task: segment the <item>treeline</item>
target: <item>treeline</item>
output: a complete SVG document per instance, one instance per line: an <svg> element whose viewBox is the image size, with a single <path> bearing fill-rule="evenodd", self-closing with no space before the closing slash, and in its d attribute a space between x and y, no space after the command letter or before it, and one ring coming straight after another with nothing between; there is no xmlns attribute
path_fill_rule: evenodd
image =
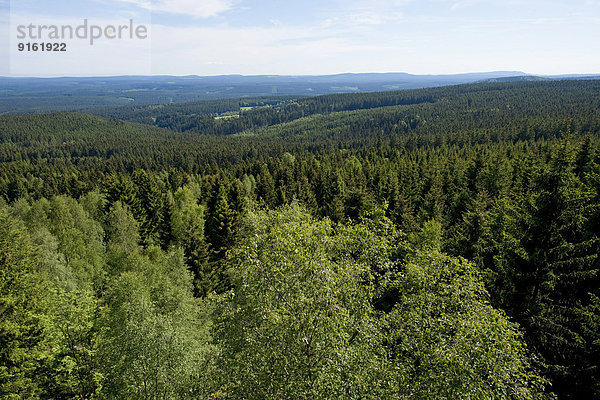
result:
<svg viewBox="0 0 600 400"><path fill-rule="evenodd" d="M10 205L8 213L32 233L26 213L32 207L72 196L101 227L105 250L109 248L110 215L116 209L124 215L115 219L136 229L120 239L135 238L128 248L162 255L179 249L183 268L191 272L189 291L204 301L215 295L229 299L216 320L231 324L233 331L208 329L205 343L210 349L210 336L254 369L247 370L225 358L217 369L230 372L240 380L217 384L226 393L252 398L250 390L275 398L275 392L252 386L252 377L272 375L281 391L294 374L281 363L294 357L269 359L265 350L287 338L302 340L285 348L300 350L311 340L300 322L287 319L307 304L337 307L298 283L307 278L357 280L346 267L370 260L389 260L390 265L369 264L370 275L361 275L357 302L365 295L373 301L350 305L367 313L354 319L375 342L370 344L353 338L354 332L331 314L302 320L331 322L340 335L330 349L353 349L363 355L340 352L364 367L374 379L366 385L385 398L399 393L380 387L383 372L405 377L432 371L431 382L409 377L406 396L455 397L468 385L461 371L452 385L446 380L454 362L469 364L485 356L462 353L475 344L458 339L454 310L466 321L477 314L452 304L424 306L426 291L448 287L435 301L459 301L460 283L454 272L432 279L430 266L449 263L474 279L467 285L486 299L478 282L484 282L492 305L503 310L522 328L533 370L519 354L506 355L529 373L537 369L551 383L545 389L564 398L596 398L599 389L600 291L598 276L600 245L600 194L599 85L598 81L482 85L446 89L464 92L435 102L320 114L227 137L183 133L76 114L7 117L0 119L1 154L0 192ZM337 371L345 371L323 354L318 369L303 370L296 384L312 382L302 396L283 391L276 392L281 397L308 397L341 387L359 372L342 376L333 374L325 387L312 378L327 365ZM444 364L422 364L442 355L432 349L408 348L408 343L450 343L451 339L466 346ZM389 314L398 304L404 304L403 318L413 318L415 330L429 326L438 334L398 332L396 348L387 334L399 328ZM354 249L348 238L362 237L366 229L376 242L370 250ZM318 265L331 266L336 273L329 275L310 262L311 253L325 258ZM410 314L409 304L421 305L436 315ZM411 263L419 264L418 275L400 283ZM500 392L474 390L474 398L498 398ZM331 242L346 243L335 250L316 238L332 236ZM493 337L509 328L495 327L480 334ZM474 267L441 255L440 250L451 257L463 257L473 262ZM288 209L299 202L312 217ZM250 331L245 318L267 324ZM306 265L305 276L288 269L293 265ZM333 301L347 302L343 290L336 292ZM281 212L263 214L252 210L282 208ZM489 382L476 372L469 372L473 381ZM342 287L342 281L315 281L316 288L329 282ZM313 343L321 347L331 339L323 336ZM238 340L243 338L257 347L245 348ZM336 397L368 397L358 389L352 395ZM111 280L102 271L101 288ZM419 392L428 388L455 392ZM280 265L273 269L260 269L260 265ZM377 230L381 224L390 230L384 234ZM375 252L388 247L387 256ZM478 322L464 325L475 330ZM358 350L358 344L375 347ZM299 367L311 362L298 359ZM260 303L235 303L260 299ZM94 296L105 302L103 292ZM509 390L499 382L497 390ZM301 236L306 229L315 235Z"/></svg>

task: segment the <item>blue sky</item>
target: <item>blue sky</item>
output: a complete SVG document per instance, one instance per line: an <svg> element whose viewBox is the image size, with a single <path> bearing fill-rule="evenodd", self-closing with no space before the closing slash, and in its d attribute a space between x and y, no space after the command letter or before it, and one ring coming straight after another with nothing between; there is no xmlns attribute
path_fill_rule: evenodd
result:
<svg viewBox="0 0 600 400"><path fill-rule="evenodd" d="M325 74L347 72L402 72L429 74L501 70L522 71L535 74L600 73L600 0L543 1L539 0L321 0L286 1L242 0L36 0L0 0L0 37L3 42L0 51L4 65L0 65L0 75L63 76L141 74L206 75L229 74ZM62 54L36 54L17 51L16 27L20 24L79 24L85 19L102 27L124 23L131 19L150 28L147 40L100 40L92 46L82 40L68 40L68 51Z"/></svg>

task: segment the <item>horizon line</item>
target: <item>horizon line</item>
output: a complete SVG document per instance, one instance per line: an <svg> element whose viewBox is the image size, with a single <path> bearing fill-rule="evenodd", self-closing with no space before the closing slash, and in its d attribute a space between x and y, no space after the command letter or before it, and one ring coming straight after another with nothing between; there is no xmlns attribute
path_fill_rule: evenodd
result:
<svg viewBox="0 0 600 400"><path fill-rule="evenodd" d="M0 75L0 79L65 79L88 78L150 78L154 77L197 78L228 77L323 77L349 75L398 75L419 76L423 77L432 76L452 76L501 73L504 74L517 74L505 76L508 77L516 76L529 77L575 77L600 76L600 72L578 73L542 74L524 72L519 70L491 70L487 71L475 71L451 73L418 73L399 71L375 72L347 72L316 74L280 74L274 73L252 74L237 73L210 75L186 74L145 74L99 75L69 75L41 76L25 75L21 76L7 75Z"/></svg>

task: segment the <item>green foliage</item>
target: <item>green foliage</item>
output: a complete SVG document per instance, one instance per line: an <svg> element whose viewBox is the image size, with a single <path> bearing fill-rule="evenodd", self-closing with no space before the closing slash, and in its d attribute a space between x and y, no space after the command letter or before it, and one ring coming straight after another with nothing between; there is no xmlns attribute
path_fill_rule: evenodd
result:
<svg viewBox="0 0 600 400"><path fill-rule="evenodd" d="M411 241L413 245L417 248L424 250L441 250L442 246L442 224L432 219L424 223L421 231L411 235Z"/></svg>
<svg viewBox="0 0 600 400"><path fill-rule="evenodd" d="M34 202L30 208L21 209L23 219L34 237L41 241L45 241L48 253L56 245L56 257L51 257L50 262L54 268L63 270L64 272L54 275L53 280L62 276L65 280L63 284L76 289L99 288L102 284L105 272L104 267L104 232L100 223L92 219L89 215L77 201L69 197L63 196L56 196L49 200L44 199Z"/></svg>
<svg viewBox="0 0 600 400"><path fill-rule="evenodd" d="M519 197L513 205L504 200L492 209L490 217L484 220L478 255L490 270L491 288L502 307L509 311L528 333L527 339L540 354L541 360L559 393L566 392L576 393L576 397L595 397L599 394L590 381L590 373L598 368L593 346L593 336L587 336L584 325L590 322L582 317L590 312L589 291L596 295L599 289L597 284L599 244L598 235L589 225L599 204L592 201L593 193L575 174L575 149L569 140L564 140L554 148L548 165L534 169L531 174L531 192Z"/></svg>
<svg viewBox="0 0 600 400"><path fill-rule="evenodd" d="M113 204L107 217L106 228L105 232L107 236L108 245L117 246L127 253L132 253L138 248L140 239L138 227L139 225L126 205L123 205L119 200Z"/></svg>
<svg viewBox="0 0 600 400"><path fill-rule="evenodd" d="M503 313L491 307L487 301L487 294L474 266L464 260L451 258L434 251L428 250L409 257L398 278L392 281L386 290L398 293L396 302L385 318L388 335L386 339L392 346L394 370L402 371L398 376L398 389L405 398L520 399L540 399L544 382L530 370L528 358L522 338L515 325L511 324Z"/></svg>
<svg viewBox="0 0 600 400"><path fill-rule="evenodd" d="M195 290L198 295L205 296L213 291L218 285L218 277L215 277L210 267L208 249L204 233L205 219L205 207L197 202L201 193L200 185L195 184L179 188L174 196L173 202L174 204L171 219L172 232L175 244L183 248L186 259L186 262L194 277L194 284Z"/></svg>
<svg viewBox="0 0 600 400"><path fill-rule="evenodd" d="M28 234L19 222L10 216L6 207L0 207L0 397L8 399L37 398L41 390L36 381L36 374L40 373L38 359L42 357L44 339L40 317L41 308L37 297L43 286L37 275L38 260Z"/></svg>
<svg viewBox="0 0 600 400"><path fill-rule="evenodd" d="M336 244L330 224L306 219L298 210L294 209L278 214L252 215L252 232L231 261L232 279L235 289L230 295L231 300L224 304L218 324L218 339L222 344L226 389L233 398L329 398L333 397L364 398L369 392L368 384L359 380L377 372L377 365L371 357L369 333L373 330L370 318L368 289L362 290L361 283L368 274L366 266L344 260L336 260L333 254Z"/></svg>
<svg viewBox="0 0 600 400"><path fill-rule="evenodd" d="M187 272L181 252L165 254L157 248L150 248L142 255L132 254L134 269L115 276L107 292L107 312L103 323L107 328L102 349L103 360L106 365L103 397L140 399L155 398L192 398L192 388L208 380L204 375L211 351L208 333L206 316L192 296L191 278Z"/></svg>
<svg viewBox="0 0 600 400"><path fill-rule="evenodd" d="M334 228L329 221L315 221L297 208L252 215L246 236L230 260L233 289L224 300L217 323L216 339L222 344L223 391L233 398L461 398L485 399L508 398L539 398L542 381L529 370L529 362L521 336L504 315L487 304L487 294L473 266L465 261L451 258L434 251L411 251L386 220L360 225Z"/></svg>
<svg viewBox="0 0 600 400"><path fill-rule="evenodd" d="M55 197L50 200L42 199L30 205L23 201L10 208L3 206L0 210L2 236L0 241L1 281L0 289L2 357L0 367L0 388L3 398L193 398L212 392L212 354L216 351L210 340L210 308L193 297L192 280L184 261L183 253L175 248L167 254L156 246L142 250L139 245L138 225L127 206L117 201L102 219L106 221L106 239L102 229L75 200L67 197ZM103 202L86 195L84 203L98 205ZM10 216L11 212L25 217L25 224Z"/></svg>
<svg viewBox="0 0 600 400"><path fill-rule="evenodd" d="M98 349L101 343L100 332L102 328L99 324L98 318L102 311L102 303L90 289L80 289L74 290L59 288L47 290L47 308L44 316L45 334L50 347L43 366L44 374L38 377L40 384L43 388L43 397L74 398L87 398L94 397L100 392L102 385L101 361L98 356Z"/></svg>

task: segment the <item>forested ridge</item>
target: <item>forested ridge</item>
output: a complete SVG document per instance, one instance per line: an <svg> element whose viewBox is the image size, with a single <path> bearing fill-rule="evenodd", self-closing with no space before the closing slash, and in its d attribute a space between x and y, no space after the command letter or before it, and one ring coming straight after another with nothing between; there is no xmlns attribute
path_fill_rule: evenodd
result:
<svg viewBox="0 0 600 400"><path fill-rule="evenodd" d="M600 81L571 81L492 83L417 90L294 98L241 99L171 105L96 109L97 116L78 113L29 114L0 117L0 214L1 224L0 331L0 394L9 398L496 398L600 398L600 235Z"/></svg>

